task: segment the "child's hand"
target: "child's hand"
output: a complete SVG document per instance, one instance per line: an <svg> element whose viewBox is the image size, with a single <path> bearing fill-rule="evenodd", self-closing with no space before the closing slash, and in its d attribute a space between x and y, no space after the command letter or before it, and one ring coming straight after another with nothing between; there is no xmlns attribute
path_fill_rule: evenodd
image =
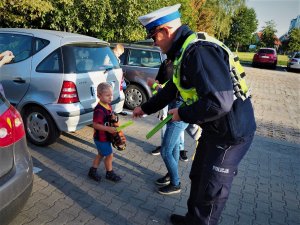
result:
<svg viewBox="0 0 300 225"><path fill-rule="evenodd" d="M147 78L147 83L150 88L152 87L155 82L155 79L151 78Z"/></svg>
<svg viewBox="0 0 300 225"><path fill-rule="evenodd" d="M117 131L116 127L107 127L107 132L111 133L112 134L117 133Z"/></svg>

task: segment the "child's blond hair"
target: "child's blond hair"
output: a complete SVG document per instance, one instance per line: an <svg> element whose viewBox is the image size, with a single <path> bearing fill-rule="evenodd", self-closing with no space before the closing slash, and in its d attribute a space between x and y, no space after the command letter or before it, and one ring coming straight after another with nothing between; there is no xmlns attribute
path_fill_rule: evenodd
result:
<svg viewBox="0 0 300 225"><path fill-rule="evenodd" d="M110 88L112 88L112 87L109 83L105 82L101 83L97 86L97 94L101 94Z"/></svg>
<svg viewBox="0 0 300 225"><path fill-rule="evenodd" d="M117 45L116 43L116 47L115 45L114 51L119 51L121 53L125 52L124 51L124 46L122 44L118 43Z"/></svg>

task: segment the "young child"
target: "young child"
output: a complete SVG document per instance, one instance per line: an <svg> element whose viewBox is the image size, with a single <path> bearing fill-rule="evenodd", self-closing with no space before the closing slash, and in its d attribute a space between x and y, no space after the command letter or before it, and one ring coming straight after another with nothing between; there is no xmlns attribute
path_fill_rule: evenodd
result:
<svg viewBox="0 0 300 225"><path fill-rule="evenodd" d="M104 158L104 163L106 170L106 179L116 182L120 181L121 177L115 174L112 168L113 155L111 143L110 139L110 135L117 132L115 127L109 126L109 119L112 113L112 109L111 105L110 105L113 99L113 91L111 85L107 83L100 83L97 88L97 95L100 101L97 105L94 110L93 118L94 136L94 141L96 145L98 151L98 155L94 158L93 164L89 171L88 176L96 181L101 181L101 176L97 173L97 169L102 159Z"/></svg>

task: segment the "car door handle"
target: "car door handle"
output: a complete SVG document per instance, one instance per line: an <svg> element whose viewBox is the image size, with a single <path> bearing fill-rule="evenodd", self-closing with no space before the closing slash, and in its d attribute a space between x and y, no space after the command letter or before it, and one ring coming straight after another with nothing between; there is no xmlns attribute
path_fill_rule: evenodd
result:
<svg viewBox="0 0 300 225"><path fill-rule="evenodd" d="M24 83L27 81L25 80L20 77L15 77L17 78L13 79L13 82L18 83Z"/></svg>

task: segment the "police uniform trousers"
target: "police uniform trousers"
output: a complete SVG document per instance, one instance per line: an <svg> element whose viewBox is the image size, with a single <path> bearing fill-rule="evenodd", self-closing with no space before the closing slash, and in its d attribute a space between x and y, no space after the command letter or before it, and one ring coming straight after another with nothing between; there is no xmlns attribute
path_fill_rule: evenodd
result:
<svg viewBox="0 0 300 225"><path fill-rule="evenodd" d="M188 213L185 215L189 225L217 225L221 214L229 195L234 176L237 176L238 165L250 147L254 135L250 135L241 143L234 145L219 144L215 141L200 137L195 156L190 173L191 185L190 195L187 203L188 205Z"/></svg>

